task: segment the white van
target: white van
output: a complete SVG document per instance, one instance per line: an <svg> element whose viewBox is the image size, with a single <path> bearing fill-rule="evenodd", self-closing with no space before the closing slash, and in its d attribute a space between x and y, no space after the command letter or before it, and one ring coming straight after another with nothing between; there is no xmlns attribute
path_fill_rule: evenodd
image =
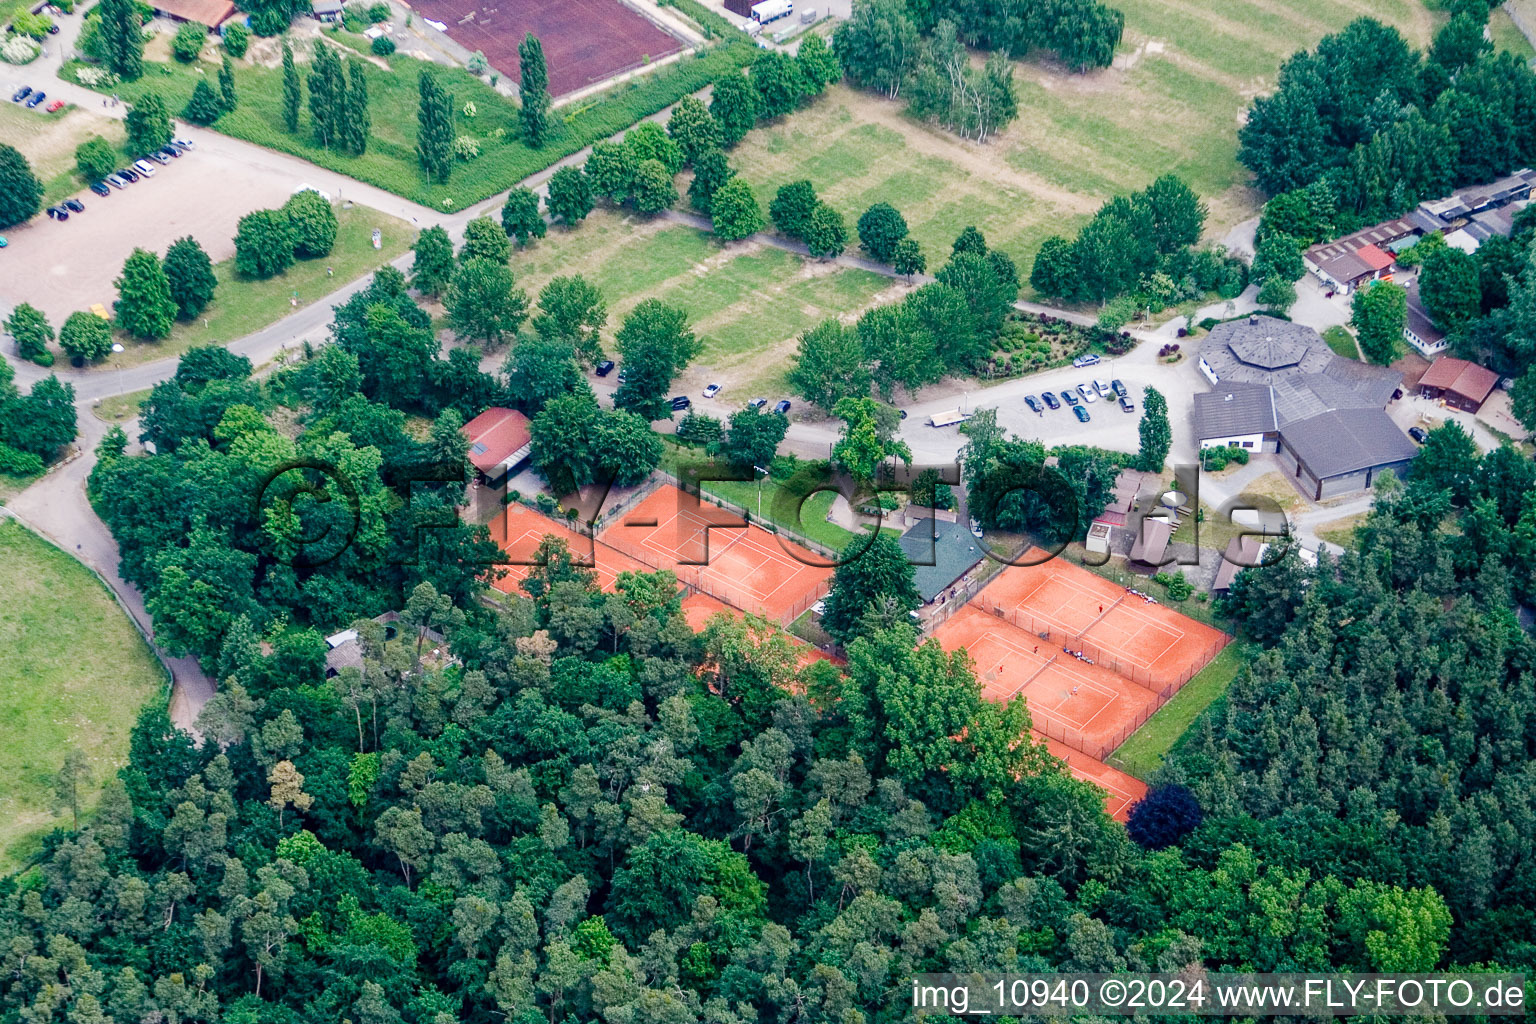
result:
<svg viewBox="0 0 1536 1024"><path fill-rule="evenodd" d="M155 166L143 158L134 162L133 168L145 177L153 177L156 172Z"/></svg>

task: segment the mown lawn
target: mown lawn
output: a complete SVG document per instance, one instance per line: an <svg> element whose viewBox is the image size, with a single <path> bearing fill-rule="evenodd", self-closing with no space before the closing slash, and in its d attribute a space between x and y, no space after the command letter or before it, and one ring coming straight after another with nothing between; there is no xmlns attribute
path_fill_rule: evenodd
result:
<svg viewBox="0 0 1536 1024"><path fill-rule="evenodd" d="M380 266L408 250L414 244L415 227L367 208L338 209L338 236L332 253L321 259L298 261L283 274L263 281L237 277L232 259L214 265L219 284L213 302L199 318L189 323L177 322L170 336L157 342L141 342L118 332L117 339L126 350L98 364L108 370L181 354L192 346L222 345L258 330L334 292L338 287ZM381 249L374 250L370 235L375 228L382 230Z"/></svg>
<svg viewBox="0 0 1536 1024"><path fill-rule="evenodd" d="M85 567L12 521L0 522L0 648L0 734L6 738L0 745L0 873L15 869L35 847L40 833L69 821L50 812L52 780L71 746L87 755L95 778L84 803L93 806L100 787L126 760L130 731L139 708L164 690L165 672L105 587Z"/></svg>
<svg viewBox="0 0 1536 1024"><path fill-rule="evenodd" d="M1346 358L1359 361L1361 356L1354 337L1347 329L1341 326L1336 325L1328 328L1323 332L1322 337L1333 352Z"/></svg>
<svg viewBox="0 0 1536 1024"><path fill-rule="evenodd" d="M954 237L970 223L1018 261L1026 278L1040 241L1052 234L1071 235L1106 198L1141 188L1165 172L1181 175L1210 206L1206 237L1215 240L1256 212L1263 197L1247 186L1249 172L1236 161L1236 131L1253 96L1272 90L1282 60L1360 16L1374 17L1397 26L1413 46L1424 47L1444 15L1415 0L1234 0L1220 4L1192 4L1163 0L1121 0L1127 24L1115 67L1081 76L1035 60L1015 63L1020 117L998 136L981 146L906 118L904 102L837 86L806 110L750 134L731 157L765 202L782 183L805 178L852 223L871 203L886 200L901 209L934 268L946 257Z"/></svg>
<svg viewBox="0 0 1536 1024"><path fill-rule="evenodd" d="M778 395L783 374L801 333L824 318L853 314L872 303L891 282L873 273L808 260L781 250L744 242L724 247L709 233L682 225L606 210L595 212L575 229L552 228L548 237L513 255L512 266L519 283L533 298L552 277L580 273L603 293L610 314L604 339L611 339L627 313L645 298L657 298L686 310L704 349L695 363L745 401L747 392Z"/></svg>
<svg viewBox="0 0 1536 1024"><path fill-rule="evenodd" d="M462 69L443 67L397 53L387 59L388 71L365 59L370 103L371 131L368 152L356 157L320 147L314 142L306 93L297 134L288 134L282 124L282 73L280 67L254 63L251 54L236 63L237 108L214 123L214 130L305 159L437 209L454 210L479 202L591 143L621 130L698 89L729 68L739 67L756 49L744 42L715 48L620 86L570 111L555 111L556 135L537 151L520 141L516 104ZM457 163L448 184L430 184L423 179L416 152L419 74L430 69L454 97L455 134L476 137L481 156ZM128 102L150 91L160 93L174 114L182 109L200 78L214 78L219 65L205 60L186 66L171 61L147 61L143 78L99 90L119 93ZM307 77L307 53L298 53L302 74ZM69 78L80 65L70 64L63 73ZM343 49L344 54L361 60L355 52ZM473 117L465 111L473 103Z"/></svg>
<svg viewBox="0 0 1536 1024"><path fill-rule="evenodd" d="M1236 640L1229 645L1198 674L1187 683L1136 732L1111 754L1106 763L1143 780L1150 777L1203 711L1224 694L1238 672L1257 651L1249 645Z"/></svg>
<svg viewBox="0 0 1536 1024"><path fill-rule="evenodd" d="M114 146L121 146L125 136L121 121L97 117L71 105L53 114L47 114L41 108L30 110L9 102L9 89L0 105L0 139L16 148L27 158L44 189L43 204L50 205L83 191L89 184L76 171L75 148L94 135L103 137ZM0 62L0 68L11 67Z"/></svg>

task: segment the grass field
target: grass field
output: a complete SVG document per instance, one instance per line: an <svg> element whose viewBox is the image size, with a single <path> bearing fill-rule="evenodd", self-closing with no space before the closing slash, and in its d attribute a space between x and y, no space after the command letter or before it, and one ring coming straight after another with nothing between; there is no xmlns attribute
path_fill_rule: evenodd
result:
<svg viewBox="0 0 1536 1024"><path fill-rule="evenodd" d="M338 209L338 236L332 253L324 258L297 262L283 274L267 280L250 280L236 277L232 259L214 265L219 284L212 304L194 322L177 322L170 336L157 342L140 342L118 332L116 339L125 346L125 351L96 365L106 371L180 354L193 346L222 345L252 333L335 291L339 286L378 267L408 250L414 242L415 230L410 224L366 208ZM373 249L370 234L375 227L382 230L382 249Z"/></svg>
<svg viewBox="0 0 1536 1024"><path fill-rule="evenodd" d="M1246 186L1249 175L1236 161L1236 131L1253 96L1272 90L1282 60L1361 15L1395 24L1414 46L1425 46L1443 13L1431 13L1420 0L1235 0L1217 5L1160 0L1122 0L1127 28L1114 68L1080 76L1035 61L1016 64L1020 117L999 136L981 146L905 118L905 102L834 86L808 110L751 133L731 157L765 202L782 183L808 178L851 224L873 201L890 201L902 211L933 266L942 261L959 230L972 223L1019 262L1025 277L1041 240L1054 233L1070 235L1109 196L1141 188L1165 172L1180 174L1210 205L1206 236L1216 240L1257 211L1262 196Z"/></svg>
<svg viewBox="0 0 1536 1024"><path fill-rule="evenodd" d="M89 184L75 170L75 148L93 135L104 137L114 146L121 146L125 136L121 122L94 116L73 106L68 106L53 115L43 113L42 108L27 110L20 105L7 102L0 106L0 139L15 147L28 159L36 176L44 184L44 205L51 205L84 189Z"/></svg>
<svg viewBox="0 0 1536 1024"><path fill-rule="evenodd" d="M1367 519L1367 512L1346 517L1320 525L1315 532L1319 538L1345 548L1354 546L1356 529Z"/></svg>
<svg viewBox="0 0 1536 1024"><path fill-rule="evenodd" d="M1341 326L1336 325L1328 328L1321 334L1323 338L1333 352L1348 359L1361 360L1361 355L1353 334L1347 329Z"/></svg>
<svg viewBox="0 0 1536 1024"><path fill-rule="evenodd" d="M1137 731L1110 755L1105 763L1143 780L1149 778L1202 712L1214 701L1223 695L1238 672L1255 653L1241 641L1229 645L1199 673L1187 683Z"/></svg>
<svg viewBox="0 0 1536 1024"><path fill-rule="evenodd" d="M13 522L0 522L0 606L0 684L0 760L0 873L13 869L35 841L36 834L68 819L55 819L50 811L51 781L71 745L88 756L95 780L85 804L92 804L100 787L126 760L130 732L137 710L165 686L163 670L105 587L82 565Z"/></svg>
<svg viewBox="0 0 1536 1024"><path fill-rule="evenodd" d="M607 211L596 211L573 230L555 227L548 237L513 255L512 265L519 284L533 297L554 276L580 273L601 291L609 307L607 338L621 325L624 314L645 298L657 298L685 309L705 348L696 362L700 372L723 384L744 403L748 392L776 397L799 334L825 317L853 314L872 303L892 282L872 273L811 261L780 250L745 242L723 247L709 234L686 226Z"/></svg>
<svg viewBox="0 0 1536 1024"><path fill-rule="evenodd" d="M101 399L92 406L91 411L96 418L109 424L118 424L139 415L143 403L151 393L151 388L120 395L116 395Z"/></svg>
<svg viewBox="0 0 1536 1024"><path fill-rule="evenodd" d="M1536 55L1536 50L1517 26L1503 7L1499 6L1494 8L1490 15L1489 32L1496 49L1510 52L1523 59L1529 60ZM1527 4L1527 11L1531 10Z"/></svg>
<svg viewBox="0 0 1536 1024"><path fill-rule="evenodd" d="M459 68L446 68L399 53L386 59L366 57L371 126L368 152L358 158L314 145L306 94L298 133L290 136L282 126L282 77L273 40L254 40L250 53L235 64L238 107L212 126L223 133L302 158L437 209L458 210L493 195L597 139L611 135L700 88L727 69L740 66L755 49L744 42L716 48L620 86L569 111L555 111L556 134L538 151L519 141L517 106L492 88ZM482 155L468 162L457 162L446 186L424 182L415 151L420 71L430 67L455 100L455 134L477 137ZM143 79L100 90L120 93L126 102L152 90L162 95L173 114L182 110L199 79L215 76L219 65L207 61L187 65L147 59ZM70 64L63 73L69 78L80 65ZM474 103L474 117L464 114L465 104ZM304 63L308 53L295 54Z"/></svg>

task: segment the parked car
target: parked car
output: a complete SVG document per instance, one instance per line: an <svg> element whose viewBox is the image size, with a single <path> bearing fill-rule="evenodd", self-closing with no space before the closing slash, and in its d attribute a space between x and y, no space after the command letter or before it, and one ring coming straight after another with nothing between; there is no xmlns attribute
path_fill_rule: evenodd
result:
<svg viewBox="0 0 1536 1024"><path fill-rule="evenodd" d="M167 145L158 151L160 155L170 158L177 159L182 156L182 152L173 145Z"/></svg>
<svg viewBox="0 0 1536 1024"><path fill-rule="evenodd" d="M773 410L780 415L787 415L791 408L791 402L786 399L778 401Z"/></svg>
<svg viewBox="0 0 1536 1024"><path fill-rule="evenodd" d="M182 138L176 138L171 141L173 145L185 151L195 148L195 144L190 140Z"/></svg>
<svg viewBox="0 0 1536 1024"><path fill-rule="evenodd" d="M75 198L71 198L64 201L62 205L72 212L77 213L82 213L85 209L84 204L79 200Z"/></svg>
<svg viewBox="0 0 1536 1024"><path fill-rule="evenodd" d="M1133 413L1136 407L1132 401L1126 396L1122 395L1119 399L1119 405L1122 410L1127 413Z"/></svg>
<svg viewBox="0 0 1536 1024"><path fill-rule="evenodd" d="M601 360L596 366L595 371L596 375L600 377L605 377L613 370L615 365L614 360Z"/></svg>
<svg viewBox="0 0 1536 1024"><path fill-rule="evenodd" d="M1079 405L1079 398L1070 391L1065 390L1060 393L1061 399L1069 406L1075 406Z"/></svg>
<svg viewBox="0 0 1536 1024"><path fill-rule="evenodd" d="M717 383L710 383L702 392L704 398L711 399L715 397L722 389L721 385Z"/></svg>
<svg viewBox="0 0 1536 1024"><path fill-rule="evenodd" d="M1092 383L1095 390L1101 398L1110 398L1113 393L1110 385L1101 380L1095 379Z"/></svg>
<svg viewBox="0 0 1536 1024"><path fill-rule="evenodd" d="M159 164L164 165L169 164L170 160L159 151L156 151L148 154L148 158Z"/></svg>
<svg viewBox="0 0 1536 1024"><path fill-rule="evenodd" d="M50 24L47 30L49 35L54 35L58 34L60 30L60 26L56 24Z"/></svg>
<svg viewBox="0 0 1536 1024"><path fill-rule="evenodd" d="M24 106L28 108L34 108L43 103L46 98L46 93L40 91L32 94L30 98L26 100Z"/></svg>
<svg viewBox="0 0 1536 1024"><path fill-rule="evenodd" d="M1115 394L1124 398L1128 393L1126 387L1119 379L1115 379L1110 382L1110 385Z"/></svg>
<svg viewBox="0 0 1536 1024"><path fill-rule="evenodd" d="M1042 393L1041 397L1046 406L1052 410L1060 409L1061 403L1052 392L1047 391Z"/></svg>
<svg viewBox="0 0 1536 1024"><path fill-rule="evenodd" d="M618 371L617 381L621 385L627 381L627 369L622 367Z"/></svg>
<svg viewBox="0 0 1536 1024"><path fill-rule="evenodd" d="M1093 388L1088 385L1078 385L1077 390L1085 403L1092 403L1097 400L1097 396Z"/></svg>
<svg viewBox="0 0 1536 1024"><path fill-rule="evenodd" d="M20 102L30 95L32 91L31 87L27 85L23 85L15 92L11 98L13 102Z"/></svg>
<svg viewBox="0 0 1536 1024"><path fill-rule="evenodd" d="M60 110L65 106L65 102L62 100L55 100L46 108L46 112L50 113L54 113Z"/></svg>
<svg viewBox="0 0 1536 1024"><path fill-rule="evenodd" d="M128 181L118 174L115 173L104 179L105 183L113 187L121 190L127 187Z"/></svg>
<svg viewBox="0 0 1536 1024"><path fill-rule="evenodd" d="M687 395L682 396L676 396L671 399L671 408L675 411L681 411L689 409L692 405L691 400Z"/></svg>
<svg viewBox="0 0 1536 1024"><path fill-rule="evenodd" d="M762 407L766 404L766 398L759 397L753 399L747 404L747 408L752 409L758 409Z"/></svg>
<svg viewBox="0 0 1536 1024"><path fill-rule="evenodd" d="M1428 434L1422 427L1414 426L1408 430L1408 435L1416 442L1421 445L1427 443Z"/></svg>
<svg viewBox="0 0 1536 1024"><path fill-rule="evenodd" d="M90 185L90 190L97 195L104 197L110 196L111 191L105 182L97 182Z"/></svg>
<svg viewBox="0 0 1536 1024"><path fill-rule="evenodd" d="M1043 412L1038 400L1033 395L1025 395L1024 400L1025 404L1030 410L1038 414Z"/></svg>
<svg viewBox="0 0 1536 1024"><path fill-rule="evenodd" d="M1074 413L1079 421L1086 423L1091 419L1090 415L1085 407L1079 405L1073 407Z"/></svg>
<svg viewBox="0 0 1536 1024"><path fill-rule="evenodd" d="M130 168L124 167L115 173L129 183L136 183L140 177L137 172Z"/></svg>
<svg viewBox="0 0 1536 1024"><path fill-rule="evenodd" d="M61 221L69 219L69 211L60 206L53 206L46 209L47 215L51 218Z"/></svg>
<svg viewBox="0 0 1536 1024"><path fill-rule="evenodd" d="M141 159L134 162L133 166L135 170L145 177L152 177L156 172L155 167L146 160Z"/></svg>
<svg viewBox="0 0 1536 1024"><path fill-rule="evenodd" d="M1082 368L1098 364L1101 360L1097 354L1091 353L1087 353L1076 357L1073 361L1074 368Z"/></svg>

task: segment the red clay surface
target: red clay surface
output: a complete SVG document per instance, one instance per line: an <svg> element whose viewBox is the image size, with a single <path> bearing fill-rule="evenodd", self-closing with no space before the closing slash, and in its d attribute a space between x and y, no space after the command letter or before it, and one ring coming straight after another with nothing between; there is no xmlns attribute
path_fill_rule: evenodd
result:
<svg viewBox="0 0 1536 1024"><path fill-rule="evenodd" d="M833 570L813 563L823 560L808 550L773 535L720 508L670 485L659 488L598 536L598 542L654 567L674 570L682 582L739 609L786 624L826 593Z"/></svg>
<svg viewBox="0 0 1536 1024"><path fill-rule="evenodd" d="M695 632L701 632L709 620L719 613L740 617L743 613L703 593L695 591L689 594L682 602L681 609L690 628ZM799 669L818 661L826 661L839 665L843 664L842 660L831 656L793 635L785 634L800 651Z"/></svg>
<svg viewBox="0 0 1536 1024"><path fill-rule="evenodd" d="M1057 648L1067 643L1102 665L1168 697L1220 652L1230 638L1225 634L1162 605L1145 601L1109 580L1058 558L1036 565L1014 565L1005 570L973 600L988 612L998 613L1019 628L1032 634L1049 633ZM1044 557L1044 553L1032 548L1029 558Z"/></svg>
<svg viewBox="0 0 1536 1024"><path fill-rule="evenodd" d="M1105 806L1107 813L1122 823L1127 820L1130 807L1145 795L1148 787L1139 780L1054 740L1046 739L1049 753L1065 761L1070 772L1076 777L1096 786L1105 792Z"/></svg>
<svg viewBox="0 0 1536 1024"><path fill-rule="evenodd" d="M1035 731L1095 758L1103 758L1148 719L1160 704L1157 694L1098 665L1083 662L1042 640L968 604L933 632L945 650L965 649L971 655L984 698L1001 701L1022 693L1029 708Z"/></svg>
<svg viewBox="0 0 1536 1024"><path fill-rule="evenodd" d="M562 526L520 504L513 503L487 526L492 539L500 545L508 563L500 566L507 574L493 585L502 592L523 595L520 585L532 569L538 547L544 536L553 535L564 539L575 560L594 569L603 592L612 592L618 574L625 571L652 572L653 568Z"/></svg>
<svg viewBox="0 0 1536 1024"><path fill-rule="evenodd" d="M653 61L684 49L684 43L618 0L411 0L411 7L426 17L447 24L447 36L470 51L481 51L495 70L512 80L520 80L518 45L529 32L539 38L544 51L552 96L559 97L642 65L646 57Z"/></svg>

